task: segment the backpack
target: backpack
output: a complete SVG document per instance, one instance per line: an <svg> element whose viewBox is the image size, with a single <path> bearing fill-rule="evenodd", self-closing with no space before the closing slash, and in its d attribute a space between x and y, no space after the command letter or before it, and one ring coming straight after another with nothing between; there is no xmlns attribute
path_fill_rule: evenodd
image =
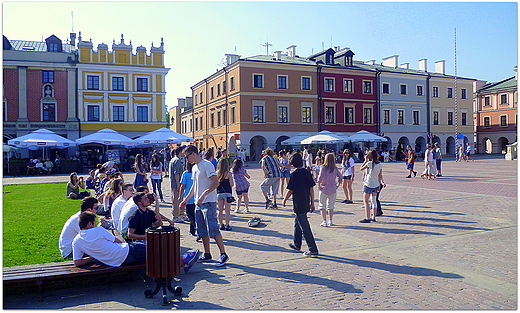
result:
<svg viewBox="0 0 520 313"><path fill-rule="evenodd" d="M261 219L257 217L254 217L252 218L247 222L249 227L256 227L261 223Z"/></svg>

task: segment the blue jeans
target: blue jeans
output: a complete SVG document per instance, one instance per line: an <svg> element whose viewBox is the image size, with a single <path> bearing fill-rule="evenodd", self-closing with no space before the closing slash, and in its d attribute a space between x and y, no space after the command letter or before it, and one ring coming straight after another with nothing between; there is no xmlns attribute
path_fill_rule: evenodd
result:
<svg viewBox="0 0 520 313"><path fill-rule="evenodd" d="M302 244L302 236L304 237L308 246L309 250L312 254L318 254L318 251L316 243L311 230L307 215L307 212L302 214L296 214L294 224L294 236L293 238L295 246L300 249Z"/></svg>
<svg viewBox="0 0 520 313"><path fill-rule="evenodd" d="M125 260L121 265L125 265L129 264L145 262L146 260L146 244L143 242L130 242L129 245L129 251L127 256Z"/></svg>
<svg viewBox="0 0 520 313"><path fill-rule="evenodd" d="M209 236L213 238L219 235L221 235L217 218L217 202L208 202L201 205L203 206L196 206L195 213L196 226L197 230L197 235L200 237Z"/></svg>
<svg viewBox="0 0 520 313"><path fill-rule="evenodd" d="M162 201L163 197L162 190L162 178L160 179L151 179L152 183L153 191L156 195L159 195L159 197ZM157 192L157 188L159 192L158 194Z"/></svg>
<svg viewBox="0 0 520 313"><path fill-rule="evenodd" d="M196 229L195 210L195 204L187 204L186 207L186 214L188 215L190 222L190 234L195 235L196 235Z"/></svg>

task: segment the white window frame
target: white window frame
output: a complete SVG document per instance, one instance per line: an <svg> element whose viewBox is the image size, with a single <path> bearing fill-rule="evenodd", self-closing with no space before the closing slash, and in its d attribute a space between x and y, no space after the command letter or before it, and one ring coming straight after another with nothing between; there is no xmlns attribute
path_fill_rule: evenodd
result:
<svg viewBox="0 0 520 313"><path fill-rule="evenodd" d="M86 111L85 118L85 122L98 122L103 121L103 118L101 110L102 105L99 103L86 103L85 106ZM89 114L88 107L90 106L97 107L98 109L99 115L99 119L97 120L89 120Z"/></svg>
<svg viewBox="0 0 520 313"><path fill-rule="evenodd" d="M441 97L439 95L439 87L437 86L432 86L432 98L437 98Z"/></svg>
<svg viewBox="0 0 520 313"><path fill-rule="evenodd" d="M135 77L134 75L135 92L150 92L151 90L151 84L150 86L151 80L150 76L140 75L136 75ZM138 78L141 79L146 79L147 81L147 89L146 91L142 91L138 90Z"/></svg>
<svg viewBox="0 0 520 313"><path fill-rule="evenodd" d="M383 82L381 86L381 93L386 95L391 94L391 84L388 82ZM388 85L388 91L386 94L384 91L384 85Z"/></svg>
<svg viewBox="0 0 520 313"><path fill-rule="evenodd" d="M265 83L264 74L262 73L252 73L252 88L257 89L264 89L265 87ZM261 76L262 86L260 87L255 87L255 76Z"/></svg>
<svg viewBox="0 0 520 313"><path fill-rule="evenodd" d="M128 121L127 116L127 111L128 111L126 103L111 103L110 106L111 117L111 122L119 123ZM123 120L121 121L115 121L115 107L123 107Z"/></svg>
<svg viewBox="0 0 520 313"><path fill-rule="evenodd" d="M400 125L406 125L405 114L405 109L397 109L397 113L396 118L397 123L395 124ZM402 123L399 123L399 113L402 112Z"/></svg>
<svg viewBox="0 0 520 313"><path fill-rule="evenodd" d="M391 123L391 110L388 108L384 108L383 111L382 120L383 118L382 124L385 125L390 125ZM387 122L385 122L385 112L388 112L388 117Z"/></svg>
<svg viewBox="0 0 520 313"><path fill-rule="evenodd" d="M500 123L499 126L502 127L508 127L508 115L506 114L501 114L500 116L499 114L499 119ZM506 121L505 125L502 125L502 117L505 117L505 123Z"/></svg>
<svg viewBox="0 0 520 313"><path fill-rule="evenodd" d="M324 89L322 89L326 92L335 92L335 78L333 77L324 77ZM330 79L332 82L332 90L327 90L328 86L327 82L329 81Z"/></svg>
<svg viewBox="0 0 520 313"><path fill-rule="evenodd" d="M104 89L102 85L102 76L101 74L93 73L84 73L85 90L102 90ZM89 76L98 77L99 81L99 89L88 89L88 78Z"/></svg>
<svg viewBox="0 0 520 313"><path fill-rule="evenodd" d="M408 84L404 83L405 84L401 83L399 86L399 94L402 95L408 95ZM405 89L405 93L402 93L402 89L404 85Z"/></svg>
<svg viewBox="0 0 520 313"><path fill-rule="evenodd" d="M421 96L419 97L425 96L424 93L424 85L419 84L417 85L416 86L416 96ZM418 91L419 87L421 87L421 93L420 95Z"/></svg>
<svg viewBox="0 0 520 313"><path fill-rule="evenodd" d="M252 123L255 124L265 124L266 122L266 101L264 100L252 100ZM255 112L254 108L258 106L263 108L262 117L262 121L260 122L255 122L254 120Z"/></svg>
<svg viewBox="0 0 520 313"><path fill-rule="evenodd" d="M230 91L236 90L235 89L235 78L236 77L232 76L230 78Z"/></svg>
<svg viewBox="0 0 520 313"><path fill-rule="evenodd" d="M508 105L509 98L507 93L503 93L499 95L500 103L498 104L503 105ZM506 102L502 102L502 97L505 96L505 98Z"/></svg>
<svg viewBox="0 0 520 313"><path fill-rule="evenodd" d="M491 125L492 119L491 121L491 116L483 116L482 125L483 128L491 128L491 127L492 123ZM489 124L487 127L485 121L487 117L488 120L489 118Z"/></svg>
<svg viewBox="0 0 520 313"><path fill-rule="evenodd" d="M112 91L125 91L127 90L126 81L127 76L126 75L116 74L111 74L109 80L110 78L110 86L109 90ZM114 78L123 78L123 90L114 90L113 79Z"/></svg>
<svg viewBox="0 0 520 313"><path fill-rule="evenodd" d="M334 104L325 104L324 107L324 124L335 124L336 122L336 105ZM330 108L331 108L333 113L332 120L333 121L328 121L327 118L327 109Z"/></svg>
<svg viewBox="0 0 520 313"><path fill-rule="evenodd" d="M356 117L355 119L356 113L356 105L354 104L344 104L343 115L344 113L344 124L347 125L355 125L356 123ZM347 120L346 110L347 108L351 108L352 110L352 123L348 123Z"/></svg>
<svg viewBox="0 0 520 313"><path fill-rule="evenodd" d="M372 94L374 93L374 89L373 82L372 80L363 80L362 85L363 90L362 91L363 94ZM370 85L370 92L365 92L365 83L369 83Z"/></svg>
<svg viewBox="0 0 520 313"><path fill-rule="evenodd" d="M134 106L134 112L135 122L142 123L151 122L152 118L153 118L151 114L151 109L150 104L138 104ZM148 121L138 121L137 108L139 107L147 107L148 117Z"/></svg>
<svg viewBox="0 0 520 313"><path fill-rule="evenodd" d="M432 125L440 125L440 110L438 109L433 109L432 112ZM437 123L438 124L433 123L435 122L434 116L435 118L435 114L436 112L438 116Z"/></svg>
<svg viewBox="0 0 520 313"><path fill-rule="evenodd" d="M310 76L301 76L301 90L307 91L311 91L312 89L312 77ZM303 86L303 79L305 78L309 79L309 89L304 89Z"/></svg>
<svg viewBox="0 0 520 313"><path fill-rule="evenodd" d="M277 89L282 90L288 90L289 88L289 84L288 75L277 75ZM285 88L281 88L280 85L280 81L278 80L282 77L286 78L285 79L285 86L286 84Z"/></svg>
<svg viewBox="0 0 520 313"><path fill-rule="evenodd" d="M313 124L313 102L309 102L303 101L305 102L301 102L301 117L302 115L301 123L304 125L309 125ZM303 112L304 108L309 108L310 110L310 115L309 113L310 121L308 122L304 122L303 117Z"/></svg>
<svg viewBox="0 0 520 313"><path fill-rule="evenodd" d="M461 99L467 99L467 88L461 88Z"/></svg>
<svg viewBox="0 0 520 313"><path fill-rule="evenodd" d="M412 110L412 125L421 125L420 120L420 110ZM417 121L415 121L415 114L417 114Z"/></svg>
<svg viewBox="0 0 520 313"><path fill-rule="evenodd" d="M465 126L469 125L469 122L470 114L469 114L467 109L461 109L460 120L460 124L461 126ZM466 114L466 124L462 124L463 121L462 116L463 113Z"/></svg>
<svg viewBox="0 0 520 313"><path fill-rule="evenodd" d="M363 109L363 124L366 125L370 125L374 124L374 108L370 106L364 106ZM370 111L370 120L367 124L365 117L365 112L368 108Z"/></svg>
<svg viewBox="0 0 520 313"><path fill-rule="evenodd" d="M277 101L277 123L280 124L287 125L285 124L290 124L290 102L288 101ZM279 115L280 111L279 111L281 107L283 107L287 108L287 114L286 118L287 122L280 122L280 118Z"/></svg>
<svg viewBox="0 0 520 313"><path fill-rule="evenodd" d="M354 93L354 79L344 78L343 81L343 92L346 93ZM346 89L346 82L349 81L351 82L351 89L350 91Z"/></svg>
<svg viewBox="0 0 520 313"><path fill-rule="evenodd" d="M452 87L446 87L446 98L447 98L451 99L454 98L454 88ZM450 89L451 91L451 98L450 95Z"/></svg>
<svg viewBox="0 0 520 313"><path fill-rule="evenodd" d="M451 126L455 125L455 116L454 109L452 108L448 108L447 110L447 114L446 116L447 120L446 121L446 125ZM452 113L453 120L451 121L454 123L450 124L448 123L449 121L449 113Z"/></svg>

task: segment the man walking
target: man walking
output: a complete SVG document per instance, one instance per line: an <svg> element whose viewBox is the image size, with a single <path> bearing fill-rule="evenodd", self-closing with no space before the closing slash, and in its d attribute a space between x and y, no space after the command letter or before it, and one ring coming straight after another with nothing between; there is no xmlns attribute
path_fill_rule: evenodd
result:
<svg viewBox="0 0 520 313"><path fill-rule="evenodd" d="M270 207L274 209L278 208L277 207L276 200L277 193L279 189L280 179L282 175L281 172L281 166L277 159L274 158L274 151L270 148L265 149L265 155L261 161L261 166L264 173L264 180L260 186L263 194L266 200L266 204L265 208L267 209ZM272 201L269 199L269 195L272 195L273 200Z"/></svg>
<svg viewBox="0 0 520 313"><path fill-rule="evenodd" d="M179 209L179 201L180 179L182 174L184 170L184 166L185 162L183 150L185 148L178 147L174 150L172 150L172 159L170 163L169 173L170 179L170 183L172 199L172 213L174 222L182 222L184 221L181 216L184 210Z"/></svg>

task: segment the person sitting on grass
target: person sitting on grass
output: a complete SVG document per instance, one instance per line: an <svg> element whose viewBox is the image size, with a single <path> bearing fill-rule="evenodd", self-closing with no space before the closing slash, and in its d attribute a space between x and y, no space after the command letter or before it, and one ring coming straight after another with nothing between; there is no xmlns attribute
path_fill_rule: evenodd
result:
<svg viewBox="0 0 520 313"><path fill-rule="evenodd" d="M95 214L91 212L84 212L79 215L78 222L80 231L73 240L72 244L74 265L80 267L93 261L97 260L109 266L118 267L124 265L139 263L144 263L146 260L146 244L142 242L133 242L127 243L119 234L115 235L101 227L95 227ZM184 254L181 258L180 266L183 267L186 273L196 264L201 251L197 250Z"/></svg>
<svg viewBox="0 0 520 313"><path fill-rule="evenodd" d="M89 212L96 213L98 208L98 200L93 197L85 197L81 202L81 206L79 211L71 216L65 223L62 229L59 239L59 249L62 256L64 259L72 258L72 242L77 234L80 232L78 221L79 215L83 212ZM100 220L101 223L105 220Z"/></svg>
<svg viewBox="0 0 520 313"><path fill-rule="evenodd" d="M72 172L69 177L69 181L67 184L67 192L66 194L67 198L74 199L82 199L90 195L90 193L86 191L80 192L79 188L85 189L85 184L82 177L79 180L76 172Z"/></svg>

